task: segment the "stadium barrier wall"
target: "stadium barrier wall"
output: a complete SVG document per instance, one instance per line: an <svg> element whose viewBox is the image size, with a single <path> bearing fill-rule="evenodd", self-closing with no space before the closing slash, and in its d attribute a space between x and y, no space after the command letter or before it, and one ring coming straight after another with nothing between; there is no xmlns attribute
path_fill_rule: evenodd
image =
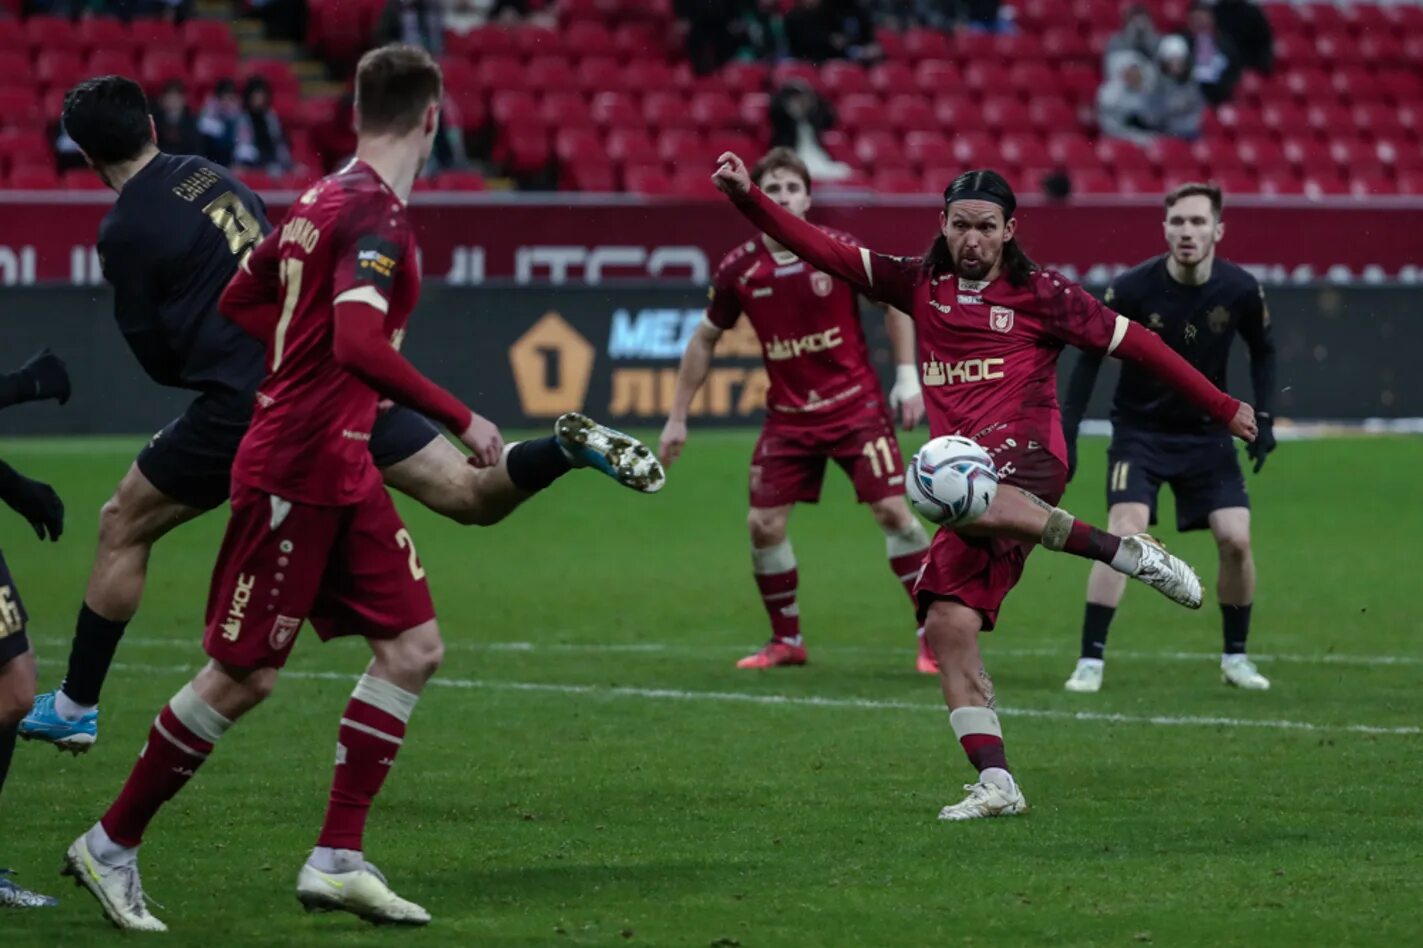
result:
<svg viewBox="0 0 1423 948"><path fill-rule="evenodd" d="M542 426L565 410L582 409L623 426L660 426L671 403L678 358L705 305L704 289L637 285L589 287L456 286L428 285L402 350L416 365L501 426ZM1416 369L1423 352L1423 316L1417 287L1275 287L1268 296L1280 361L1278 411L1282 417L1360 422L1368 418L1423 418L1423 374ZM8 288L0 312L6 343L3 369L16 366L33 351L48 345L64 356L72 370L75 392L69 406L21 405L0 415L0 436L154 432L184 408L186 393L158 388L144 376L116 330L108 288ZM694 406L694 425L753 425L761 418L766 382L756 338L744 319L721 343L708 383ZM880 310L866 305L863 323L887 387L892 371ZM1107 360L1088 417L1106 418L1115 375L1115 361ZM1235 392L1252 397L1243 345L1236 346L1230 377ZM1070 349L1059 368L1064 382L1076 355Z"/></svg>
<svg viewBox="0 0 1423 948"><path fill-rule="evenodd" d="M556 194L416 194L411 202L426 275L466 286L507 279L523 283L597 284L614 278L702 285L725 254L751 234L744 220L723 201L688 202L623 195ZM1423 283L1423 232L1417 227L1423 198L1379 198L1371 200L1244 197L1227 201L1225 254L1269 283L1354 280ZM1103 282L1160 247L1163 211L1158 199L1083 196L1063 205L1024 194L1018 213L1021 240L1034 259L1085 282ZM99 224L113 200L110 192L0 193L0 286L46 283L98 285L103 280L94 244ZM939 198L934 195L862 198L828 194L818 199L811 220L849 232L874 250L903 254L921 254L936 233ZM295 195L267 194L272 220L280 220Z"/></svg>

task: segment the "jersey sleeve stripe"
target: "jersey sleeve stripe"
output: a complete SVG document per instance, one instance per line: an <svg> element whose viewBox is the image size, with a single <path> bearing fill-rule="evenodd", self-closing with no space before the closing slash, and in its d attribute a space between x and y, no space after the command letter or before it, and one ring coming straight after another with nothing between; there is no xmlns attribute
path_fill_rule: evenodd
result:
<svg viewBox="0 0 1423 948"><path fill-rule="evenodd" d="M861 260L865 271L868 286L873 286L873 277L870 251L866 248L862 247L860 249Z"/></svg>
<svg viewBox="0 0 1423 948"><path fill-rule="evenodd" d="M1106 354L1111 355L1121 343L1125 336L1130 325L1130 320L1119 314L1115 318L1114 326L1111 338L1106 350Z"/></svg>
<svg viewBox="0 0 1423 948"><path fill-rule="evenodd" d="M388 312L389 305L387 300L376 288L369 286L360 286L344 291L335 298L334 303L338 304L351 302L368 304L382 313Z"/></svg>

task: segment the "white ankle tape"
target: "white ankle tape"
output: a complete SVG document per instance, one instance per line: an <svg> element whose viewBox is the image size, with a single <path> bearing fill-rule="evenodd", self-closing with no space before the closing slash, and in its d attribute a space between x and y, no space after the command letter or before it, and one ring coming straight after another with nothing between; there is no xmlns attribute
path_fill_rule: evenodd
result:
<svg viewBox="0 0 1423 948"><path fill-rule="evenodd" d="M969 706L952 710L950 714L950 723L956 737L962 739L965 735L976 734L986 734L1002 738L1001 726L995 711L985 707Z"/></svg>
<svg viewBox="0 0 1423 948"><path fill-rule="evenodd" d="M893 558L918 552L926 549L929 545L929 538L921 523L916 518L909 526L899 530L885 530L887 556Z"/></svg>
<svg viewBox="0 0 1423 948"><path fill-rule="evenodd" d="M209 705L200 697L189 682L169 701L169 708L177 719L192 733L208 743L216 743L233 724Z"/></svg>
<svg viewBox="0 0 1423 948"><path fill-rule="evenodd" d="M364 674L358 681L352 693L353 698L389 714L404 723L408 723L418 699L418 695L404 690L389 682Z"/></svg>
<svg viewBox="0 0 1423 948"><path fill-rule="evenodd" d="M1045 548L1056 551L1064 549L1075 519L1072 514L1060 508L1054 508L1049 515L1047 523L1044 528L1041 541Z"/></svg>
<svg viewBox="0 0 1423 948"><path fill-rule="evenodd" d="M796 568L796 562L790 540L786 539L774 546L765 548L752 548L753 572L757 574L775 574L784 573Z"/></svg>

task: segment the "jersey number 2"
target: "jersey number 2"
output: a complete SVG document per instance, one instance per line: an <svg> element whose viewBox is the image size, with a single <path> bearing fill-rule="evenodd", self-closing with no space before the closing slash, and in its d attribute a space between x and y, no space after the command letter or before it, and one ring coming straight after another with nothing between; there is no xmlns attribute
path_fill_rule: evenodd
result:
<svg viewBox="0 0 1423 948"><path fill-rule="evenodd" d="M398 546L402 549L408 549L408 566L413 579L417 581L425 579L426 573L419 561L413 539L407 528L403 528L396 532L395 538Z"/></svg>
<svg viewBox="0 0 1423 948"><path fill-rule="evenodd" d="M261 229L255 218L234 192L229 191L208 203L203 209L214 225L224 234L231 252L241 260L245 259L262 236Z"/></svg>

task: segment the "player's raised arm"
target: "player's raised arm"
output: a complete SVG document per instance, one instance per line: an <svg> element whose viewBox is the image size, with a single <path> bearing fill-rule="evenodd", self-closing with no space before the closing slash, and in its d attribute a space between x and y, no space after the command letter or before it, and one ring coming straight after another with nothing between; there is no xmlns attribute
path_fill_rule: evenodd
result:
<svg viewBox="0 0 1423 948"><path fill-rule="evenodd" d="M1276 350L1270 325L1269 311L1262 286L1257 293L1258 305L1251 305L1240 322L1239 331L1248 348L1258 430L1258 435L1247 450L1247 454L1254 462L1253 472L1259 473L1267 457L1275 448L1277 444L1273 431L1274 399L1277 388L1277 365Z"/></svg>
<svg viewBox="0 0 1423 948"><path fill-rule="evenodd" d="M713 182L755 227L818 269L848 282L864 295L907 311L912 311L914 281L902 269L888 265L892 258L837 240L782 208L752 183L744 162L735 153L727 152L720 156Z"/></svg>
<svg viewBox="0 0 1423 948"><path fill-rule="evenodd" d="M891 408L899 413L899 420L905 430L912 430L923 419L925 412L917 353L915 331L912 317L893 306L887 306L885 313L885 327L889 338L891 353L895 366L895 381L889 396Z"/></svg>
<svg viewBox="0 0 1423 948"><path fill-rule="evenodd" d="M1047 272L1041 272L1036 278L1050 283L1051 305L1057 315L1048 330L1057 338L1085 350L1136 363L1159 377L1236 436L1248 442L1256 437L1257 429L1253 408L1219 389L1185 359L1175 352L1155 333L1106 307L1079 286Z"/></svg>
<svg viewBox="0 0 1423 948"><path fill-rule="evenodd" d="M24 402L53 399L64 405L70 396L71 384L65 363L58 355L47 348L33 355L18 371L0 375L0 409Z"/></svg>

